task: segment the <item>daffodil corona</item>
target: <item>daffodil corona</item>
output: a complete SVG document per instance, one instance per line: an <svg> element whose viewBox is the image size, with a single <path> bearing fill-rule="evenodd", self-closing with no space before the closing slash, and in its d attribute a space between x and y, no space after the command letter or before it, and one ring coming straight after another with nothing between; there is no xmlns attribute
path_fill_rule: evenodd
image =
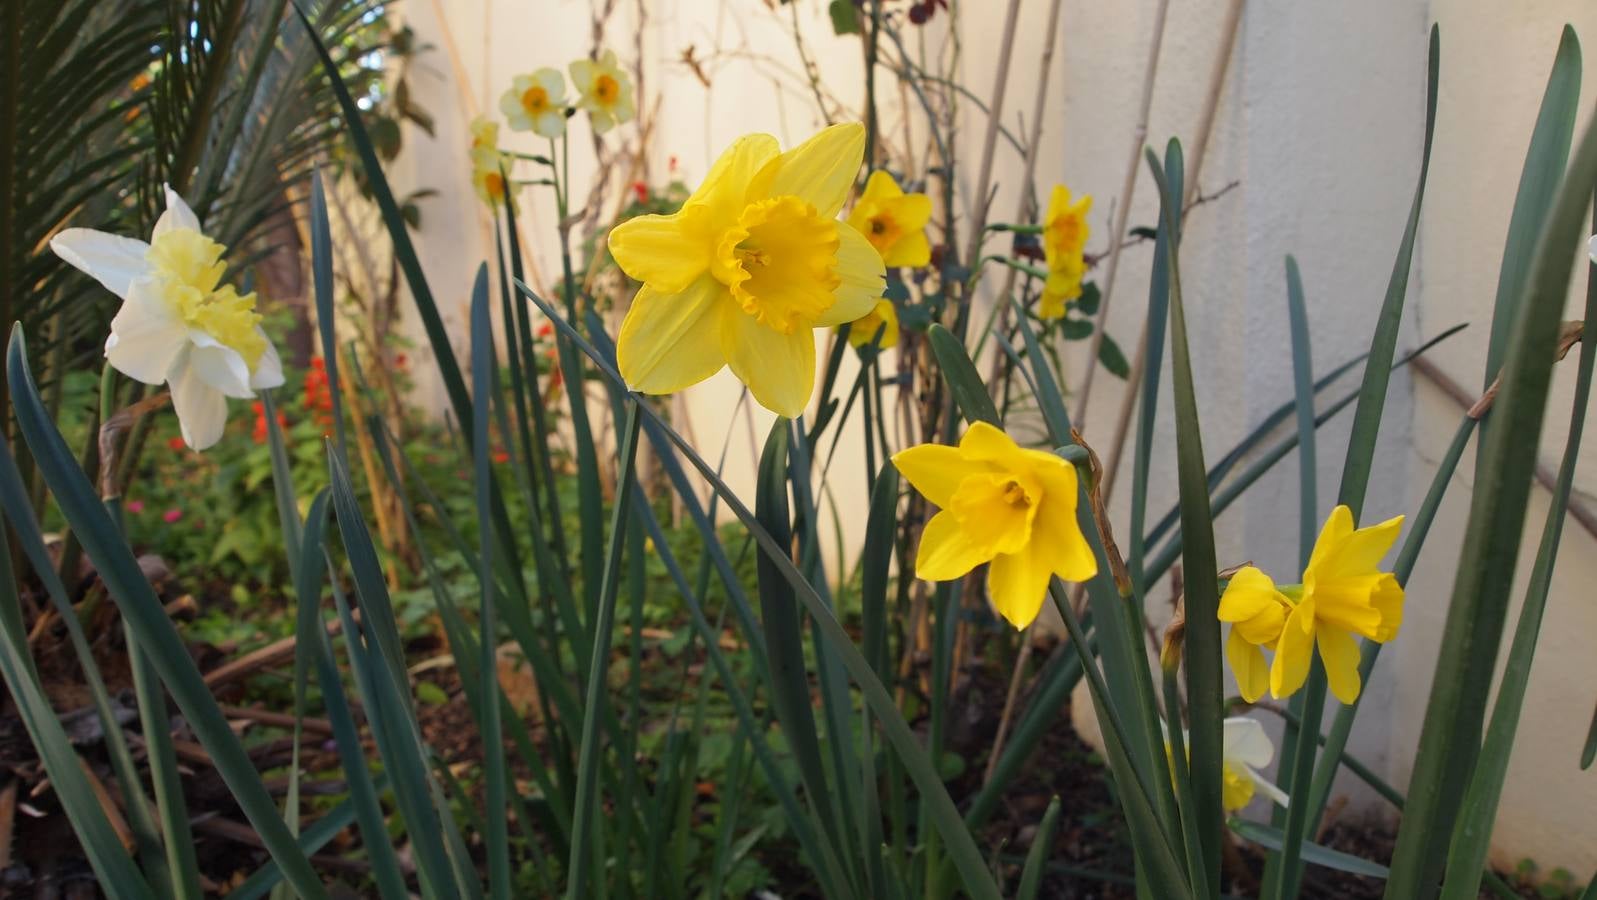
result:
<svg viewBox="0 0 1597 900"><path fill-rule="evenodd" d="M923 193L905 193L887 171L876 170L868 178L864 192L848 216L848 224L861 233L881 255L886 266L891 268L926 266L930 259L930 246L924 231L932 212L931 200Z"/></svg>
<svg viewBox="0 0 1597 900"><path fill-rule="evenodd" d="M639 216L616 227L608 237L610 253L629 276L643 283L620 328L617 351L620 372L632 389L653 394L670 393L701 382L728 365L764 407L789 418L801 415L813 391L815 363L814 329L851 322L870 312L883 291L884 268L880 255L862 235L836 221L863 157L864 128L853 122L830 127L783 153L773 137L762 134L743 136L724 153L677 214Z"/></svg>
<svg viewBox="0 0 1597 900"><path fill-rule="evenodd" d="M226 398L253 398L255 390L280 386L284 380L278 354L260 326L253 293L241 295L230 285L218 284L227 266L219 260L226 248L202 234L196 215L173 190L166 188L167 210L157 219L150 243L89 229L68 228L51 239L51 248L62 259L93 277L123 301L105 344L106 360L118 371L145 384L167 384L185 443L200 451L219 440L226 422Z"/></svg>
<svg viewBox="0 0 1597 900"><path fill-rule="evenodd" d="M607 49L598 60L578 60L570 64L569 69L573 86L578 95L576 105L589 113L594 133L604 134L617 124L631 120L636 114L630 78L619 67L615 53Z"/></svg>
<svg viewBox="0 0 1597 900"><path fill-rule="evenodd" d="M1045 319L1063 318L1067 303L1081 296L1084 271L1084 247L1090 231L1086 218L1092 203L1091 195L1085 195L1073 202L1071 193L1065 185L1055 185L1043 225L1042 241L1049 272L1039 303L1038 315Z"/></svg>
<svg viewBox="0 0 1597 900"><path fill-rule="evenodd" d="M1097 573L1097 561L1076 520L1078 485L1075 468L1053 453L1021 448L1004 431L981 421L970 426L957 447L929 444L908 448L892 457L896 467L939 511L926 523L917 552L916 575L935 582L960 578L982 563L991 563L986 581L993 605L1016 629L1027 627L1038 615L1052 575L1068 581L1084 581Z"/></svg>
<svg viewBox="0 0 1597 900"><path fill-rule="evenodd" d="M1220 601L1218 618L1233 625L1225 648L1244 699L1252 703L1268 689L1277 699L1289 696L1303 684L1317 646L1332 693L1343 703L1352 704L1360 694L1360 652L1354 634L1382 644L1396 636L1401 624L1404 590L1392 573L1380 571L1379 564L1395 542L1402 524L1402 516L1356 530L1350 508L1339 505L1333 510L1315 544L1301 584L1277 586L1269 576L1254 566L1244 567L1234 575ZM1273 650L1274 659L1266 666L1263 649Z"/></svg>

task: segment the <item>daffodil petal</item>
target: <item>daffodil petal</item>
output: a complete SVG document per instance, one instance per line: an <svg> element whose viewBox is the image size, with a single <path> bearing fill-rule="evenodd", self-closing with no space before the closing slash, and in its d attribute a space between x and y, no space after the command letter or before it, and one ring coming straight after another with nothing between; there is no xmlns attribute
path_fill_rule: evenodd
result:
<svg viewBox="0 0 1597 900"><path fill-rule="evenodd" d="M282 386L285 382L280 357L277 350L263 330L257 328L258 335L265 341L265 349L250 376L249 387L255 390L270 389Z"/></svg>
<svg viewBox="0 0 1597 900"><path fill-rule="evenodd" d="M916 576L927 581L943 581L956 579L964 576L977 566L989 560L977 546L965 536L957 519L951 512L943 511L933 516L922 531L915 561Z"/></svg>
<svg viewBox="0 0 1597 900"><path fill-rule="evenodd" d="M1018 552L996 555L988 570L988 589L993 606L1017 629L1024 629L1036 618L1041 607L1052 576L1052 569L1049 549L1035 539Z"/></svg>
<svg viewBox="0 0 1597 900"><path fill-rule="evenodd" d="M1369 574L1377 571L1383 558L1387 555L1398 538L1404 517L1398 516L1373 525L1354 530L1347 534L1328 556L1321 561L1321 567L1329 565L1332 570L1331 574Z"/></svg>
<svg viewBox="0 0 1597 900"><path fill-rule="evenodd" d="M1017 444L999 428L982 420L970 425L960 439L960 449L969 458L993 463L1004 469L1023 469L1027 467Z"/></svg>
<svg viewBox="0 0 1597 900"><path fill-rule="evenodd" d="M1321 624L1316 630L1318 648L1326 672L1328 685L1333 695L1344 704L1352 704L1357 700L1361 687L1359 668L1361 656L1357 641L1346 631Z"/></svg>
<svg viewBox="0 0 1597 900"><path fill-rule="evenodd" d="M693 240L686 225L696 212L690 207L679 214L638 216L619 225L609 233L608 248L616 263L633 279L647 283L655 292L670 293L684 290L709 267L711 245L706 241Z"/></svg>
<svg viewBox="0 0 1597 900"><path fill-rule="evenodd" d="M572 62L568 67L574 89L581 92L586 92L594 79L594 61L584 58Z"/></svg>
<svg viewBox="0 0 1597 900"><path fill-rule="evenodd" d="M202 382L230 397L245 399L255 396L249 386L250 374L247 364L237 352L196 329L191 329L189 335L192 346L188 358L188 367Z"/></svg>
<svg viewBox="0 0 1597 900"><path fill-rule="evenodd" d="M1354 530L1353 518L1350 510L1345 504L1334 507L1324 524L1313 548L1307 569L1316 569L1321 561L1329 556Z"/></svg>
<svg viewBox="0 0 1597 900"><path fill-rule="evenodd" d="M725 225L733 224L747 202L747 187L761 169L780 154L780 148L777 139L768 134L756 133L741 136L716 160L699 186L684 205L684 209L691 205L703 204L715 222Z"/></svg>
<svg viewBox="0 0 1597 900"><path fill-rule="evenodd" d="M864 236L851 227L838 227L839 246L837 252L835 273L840 282L835 292L833 304L822 313L814 324L820 327L830 327L854 321L871 312L883 294L885 269L880 255Z"/></svg>
<svg viewBox="0 0 1597 900"><path fill-rule="evenodd" d="M726 364L718 334L720 323L719 312L725 298L725 288L708 275L697 279L679 293L663 293L647 285L639 290L622 324L617 340L617 360L621 375L632 389L651 394L664 394L678 391L709 378Z"/></svg>
<svg viewBox="0 0 1597 900"><path fill-rule="evenodd" d="M1299 604L1293 611L1282 630L1276 649L1270 673L1270 691L1277 699L1284 699L1297 691L1302 685L1308 674L1314 648L1312 611L1306 609L1306 604Z"/></svg>
<svg viewBox="0 0 1597 900"><path fill-rule="evenodd" d="M1227 639L1225 652L1238 684L1243 699L1250 703L1257 701L1270 687L1271 671L1260 648L1244 639L1233 626Z"/></svg>
<svg viewBox="0 0 1597 900"><path fill-rule="evenodd" d="M224 394L201 379L193 366L181 364L175 367L174 378L169 384L173 406L178 418L183 439L188 446L196 450L204 450L215 444L223 433L227 416L227 402Z"/></svg>
<svg viewBox="0 0 1597 900"><path fill-rule="evenodd" d="M1392 573L1382 573L1371 593L1370 604L1381 615L1381 621L1371 639L1383 643L1395 638L1402 623L1405 592Z"/></svg>
<svg viewBox="0 0 1597 900"><path fill-rule="evenodd" d="M1222 756L1226 761L1242 763L1254 767L1264 767L1273 760L1274 747L1260 722L1254 719L1242 716L1234 716L1222 720Z"/></svg>
<svg viewBox="0 0 1597 900"><path fill-rule="evenodd" d="M884 265L893 268L916 268L928 265L930 261L930 244L923 230L917 230L900 239L883 258ZM925 226L917 226L918 229Z"/></svg>
<svg viewBox="0 0 1597 900"><path fill-rule="evenodd" d="M1098 573L1098 561L1081 528L1077 515L1079 493L1077 473L1074 468L1051 454L1046 454L1061 465L1043 465L1032 470L1044 486L1044 495L1033 521L1032 541L1048 558L1052 571L1065 581L1084 582Z"/></svg>
<svg viewBox="0 0 1597 900"><path fill-rule="evenodd" d="M823 218L833 219L842 208L863 159L865 129L860 123L843 123L828 127L769 163L756 179L755 190L763 196L795 195L811 204Z"/></svg>
<svg viewBox="0 0 1597 900"><path fill-rule="evenodd" d="M1284 808L1289 807L1289 795L1274 783L1247 765L1238 763L1238 767L1254 783L1256 787L1275 803Z"/></svg>
<svg viewBox="0 0 1597 900"><path fill-rule="evenodd" d="M126 299L134 281L150 272L151 268L146 256L150 246L142 241L91 229L69 228L51 238L50 247L63 260L94 278L109 291L121 298Z"/></svg>
<svg viewBox="0 0 1597 900"><path fill-rule="evenodd" d="M551 138L558 137L565 132L566 116L563 109L538 114L533 120L533 131L542 136Z"/></svg>
<svg viewBox="0 0 1597 900"><path fill-rule="evenodd" d="M960 484L967 476L992 473L993 469L985 464L966 460L956 447L933 444L923 444L904 449L891 457L895 466L911 485L937 507L946 509Z"/></svg>
<svg viewBox="0 0 1597 900"><path fill-rule="evenodd" d="M166 208L155 224L152 235L152 240L169 230L178 229L201 230L200 223L196 215L177 192L167 185L163 185L166 203Z"/></svg>
<svg viewBox="0 0 1597 900"><path fill-rule="evenodd" d="M138 280L111 323L111 333L105 345L106 360L118 371L140 382L153 385L164 382L181 352L187 347L187 329L171 312L150 281Z"/></svg>
<svg viewBox="0 0 1597 900"><path fill-rule="evenodd" d="M760 323L734 303L721 304L721 352L735 373L749 388L756 400L768 409L788 418L796 418L803 414L814 388L815 366L814 332L810 329L800 329L792 334L784 334Z"/></svg>
<svg viewBox="0 0 1597 900"><path fill-rule="evenodd" d="M904 195L896 180L888 171L881 169L876 169L868 176L865 188L860 197L860 204L899 197Z"/></svg>

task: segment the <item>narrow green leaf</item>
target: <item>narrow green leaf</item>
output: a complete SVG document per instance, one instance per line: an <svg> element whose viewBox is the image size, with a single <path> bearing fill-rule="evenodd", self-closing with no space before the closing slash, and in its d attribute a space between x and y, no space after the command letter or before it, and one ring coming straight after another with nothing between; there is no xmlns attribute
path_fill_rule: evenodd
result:
<svg viewBox="0 0 1597 900"><path fill-rule="evenodd" d="M1128 569L1140 594L1148 588L1143 567L1147 549L1157 537L1151 535L1145 540L1149 473L1151 468L1169 305L1169 277L1168 256L1171 245L1180 241L1180 217L1173 219L1175 231L1167 231L1162 216L1156 236L1150 279L1148 309L1145 322L1144 367L1133 459L1129 534L1132 538L1128 554ZM1166 181L1175 196L1184 196L1184 165L1180 142L1173 139L1167 143L1164 165Z"/></svg>
<svg viewBox="0 0 1597 900"><path fill-rule="evenodd" d="M1049 855L1060 811L1060 799L1056 796L1050 800L1040 824L1034 833L1016 894L1016 900L1034 900L1038 895L1043 872L1043 865Z"/></svg>
<svg viewBox="0 0 1597 900"><path fill-rule="evenodd" d="M1180 278L1178 244L1172 243L1167 256L1173 397L1177 436L1177 465L1183 541L1186 681L1188 704L1193 805L1203 847L1204 868L1208 883L1199 893L1218 896L1220 877L1221 774L1223 677L1220 630L1217 615L1219 599L1212 517ZM1180 212L1181 198L1171 194L1159 158L1149 149L1145 154L1161 194L1162 219L1168 232L1176 233L1174 223Z"/></svg>
<svg viewBox="0 0 1597 900"><path fill-rule="evenodd" d="M1130 377L1130 365L1120 347L1106 331L1101 340L1099 352L1099 360L1109 373L1124 380Z"/></svg>
<svg viewBox="0 0 1597 900"><path fill-rule="evenodd" d="M1409 807L1397 837L1388 897L1434 897L1463 797L1458 788L1470 780L1478 759L1484 714L1500 644L1544 417L1558 328L1593 186L1597 181L1597 128L1588 127L1559 189L1555 203L1542 228L1509 334L1500 390L1491 413L1494 427L1484 436L1468 524L1410 788Z"/></svg>
<svg viewBox="0 0 1597 900"><path fill-rule="evenodd" d="M1311 842L1303 841L1302 846L1302 860L1306 862L1357 875L1383 879L1389 875L1386 866ZM1226 823L1232 832L1245 839L1271 850L1281 851L1287 840L1281 831L1270 826L1238 818L1232 818Z"/></svg>
<svg viewBox="0 0 1597 900"><path fill-rule="evenodd" d="M292 886L307 898L325 897L325 891L291 832L287 829L254 766L222 714L164 609L51 419L41 401L29 367L20 327L14 327L7 357L7 380L17 423L46 482L124 618L130 624L165 685L269 852L278 860Z"/></svg>
<svg viewBox="0 0 1597 900"><path fill-rule="evenodd" d="M928 331L928 337L939 364L940 371L967 422L983 421L1000 426L1000 420L992 399L958 337L940 325L934 323Z"/></svg>
<svg viewBox="0 0 1597 900"><path fill-rule="evenodd" d="M311 259L317 323L328 393L332 401L336 443L340 455L347 457L346 428L340 379L338 345L336 333L337 316L335 306L330 226L321 176L318 170L312 174L310 216ZM361 126L358 117L352 127L358 130Z"/></svg>
<svg viewBox="0 0 1597 900"><path fill-rule="evenodd" d="M1597 353L1597 343L1582 340L1566 446L1551 495L1543 530L1478 764L1467 790L1447 858L1443 897L1447 900L1473 900L1479 893L1482 868L1486 867L1489 845L1531 674L1533 660L1549 595L1578 458ZM1597 322L1597 277L1588 280L1584 320ZM1573 43L1573 33L1566 29L1565 47ZM1588 274L1597 273L1597 265L1592 265Z"/></svg>
<svg viewBox="0 0 1597 900"><path fill-rule="evenodd" d="M593 838L598 802L596 787L600 749L598 733L607 682L605 674L608 670L616 596L619 589L620 565L636 474L635 463L639 432L641 403L635 397L628 400L627 419L618 466L618 482L611 522L611 536L604 564L602 588L591 633L593 643L586 686L573 821L573 836L568 867L567 899L573 900L586 895L588 878L598 869L595 851L588 843Z"/></svg>

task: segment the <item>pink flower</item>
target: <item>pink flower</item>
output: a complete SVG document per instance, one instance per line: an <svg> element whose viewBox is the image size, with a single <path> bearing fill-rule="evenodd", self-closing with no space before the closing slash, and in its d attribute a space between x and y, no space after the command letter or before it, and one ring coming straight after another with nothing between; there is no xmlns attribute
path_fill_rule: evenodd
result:
<svg viewBox="0 0 1597 900"><path fill-rule="evenodd" d="M181 519L183 515L182 511L177 508L171 508L163 513L163 520L169 524L174 523Z"/></svg>
<svg viewBox="0 0 1597 900"><path fill-rule="evenodd" d="M135 514L141 513L144 508L144 503L139 500L130 500L125 503L125 508L127 512Z"/></svg>

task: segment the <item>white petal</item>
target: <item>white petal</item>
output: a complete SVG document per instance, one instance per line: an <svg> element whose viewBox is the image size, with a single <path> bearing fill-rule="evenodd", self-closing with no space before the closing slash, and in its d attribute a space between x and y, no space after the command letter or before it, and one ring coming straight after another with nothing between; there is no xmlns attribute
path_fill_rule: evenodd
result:
<svg viewBox="0 0 1597 900"><path fill-rule="evenodd" d="M1268 779L1261 775L1252 768L1244 764L1237 764L1242 770L1253 782L1258 790L1262 792L1273 801L1284 808L1289 805L1289 796L1280 788Z"/></svg>
<svg viewBox="0 0 1597 900"><path fill-rule="evenodd" d="M178 417L183 438L186 444L196 450L204 450L215 444L222 435L227 420L227 400L222 392L207 384L200 378L193 366L185 365L175 370L169 385L174 409Z"/></svg>
<svg viewBox="0 0 1597 900"><path fill-rule="evenodd" d="M540 114L533 121L533 131L542 136L552 138L559 137L565 130L566 117L564 108Z"/></svg>
<svg viewBox="0 0 1597 900"><path fill-rule="evenodd" d="M145 242L92 229L72 228L63 231L51 238L50 245L55 254L73 266L93 277L118 297L127 298L132 282L151 271L146 256L149 246Z"/></svg>
<svg viewBox="0 0 1597 900"><path fill-rule="evenodd" d="M285 381L280 358L276 348L261 329L257 326L257 332L266 343L266 348L261 357L257 362L249 381L249 386L256 390L275 388L283 385Z"/></svg>
<svg viewBox="0 0 1597 900"><path fill-rule="evenodd" d="M1597 264L1597 235L1593 235L1589 240L1588 245L1589 256L1593 264Z"/></svg>
<svg viewBox="0 0 1597 900"><path fill-rule="evenodd" d="M155 224L152 236L152 240L169 230L177 229L202 230L198 218L178 193L168 185L163 185L166 199L166 208Z"/></svg>
<svg viewBox="0 0 1597 900"><path fill-rule="evenodd" d="M155 293L154 282L142 278L136 282L111 324L111 333L105 344L106 358L113 367L129 377L147 384L159 384L167 380L169 372L188 343L188 330L170 311L163 299Z"/></svg>
<svg viewBox="0 0 1597 900"><path fill-rule="evenodd" d="M1254 719L1243 717L1230 717L1223 721L1222 757L1225 761L1255 767L1264 767L1273 760L1274 748L1262 725Z"/></svg>
<svg viewBox="0 0 1597 900"><path fill-rule="evenodd" d="M218 342L205 333L192 328L188 334L193 345L189 356L188 367L201 381L228 396L243 399L252 398L254 394L250 387L250 373L247 365L238 352Z"/></svg>

